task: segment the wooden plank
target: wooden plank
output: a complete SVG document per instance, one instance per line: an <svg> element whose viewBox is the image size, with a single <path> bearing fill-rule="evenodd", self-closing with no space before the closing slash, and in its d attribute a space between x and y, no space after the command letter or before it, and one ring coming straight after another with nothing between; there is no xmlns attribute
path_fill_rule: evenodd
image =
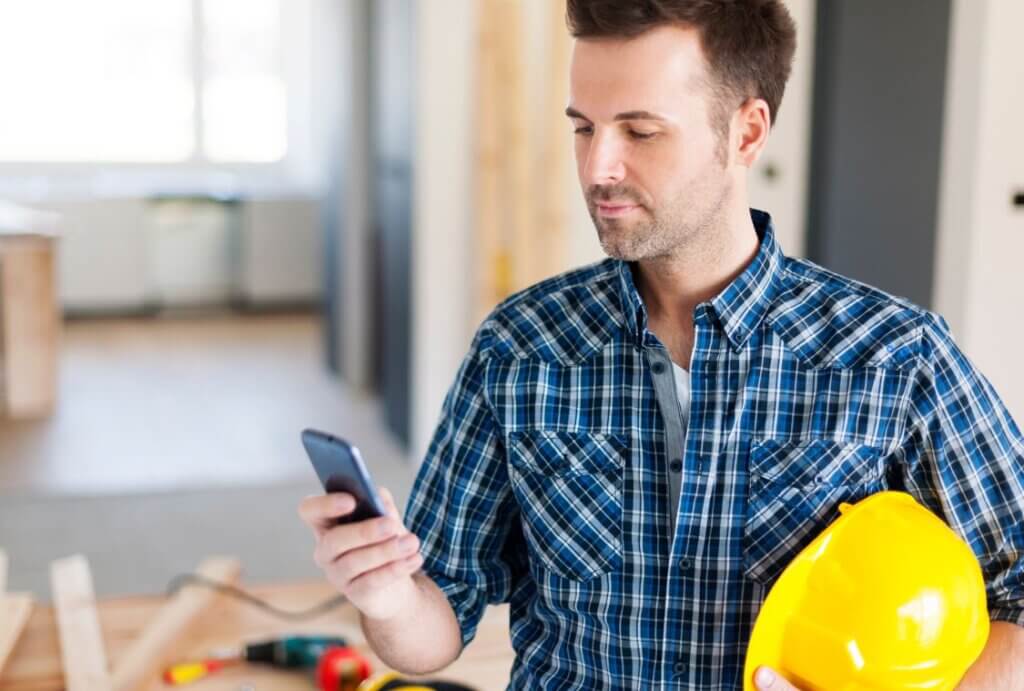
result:
<svg viewBox="0 0 1024 691"><path fill-rule="evenodd" d="M495 38L495 75L498 87L496 105L501 126L499 159L501 163L502 181L500 199L502 203L501 213L503 244L511 253L511 286L500 295L500 299L535 282L537 248L534 243L537 219L535 213L537 193L531 185L530 165L532 149L528 132L525 85L525 69L523 43L523 3L519 0L495 0L492 7L494 24L497 28Z"/></svg>
<svg viewBox="0 0 1024 691"><path fill-rule="evenodd" d="M533 280L540 280L568 269L566 258L569 240L568 197L567 180L573 144L570 127L564 113L568 101L571 42L566 23L566 0L548 0L549 58L544 72L546 78L542 163L538 178L543 180L538 222L534 226L534 247L542 249L534 255L534 266L538 269Z"/></svg>
<svg viewBox="0 0 1024 691"><path fill-rule="evenodd" d="M338 635L344 637L370 659L377 673L388 669L367 646L360 630L357 611L348 603L310 620L297 623L279 619L266 612L231 598L219 598L202 621L175 646L177 662L204 656L212 650L237 645L243 641L267 639L291 633ZM57 636L52 609L37 604L5 675L0 678L0 691L59 691L63 689ZM481 689L506 688L514 654L511 647L508 623L509 611L507 605L487 608L475 639L457 661L444 671L429 676L448 679ZM115 667L143 629L155 618L168 599L161 596L136 596L101 600L98 605L104 637ZM206 691L236 691L246 682L257 688L278 691L308 691L312 684L306 676L251 666L241 666L217 673L194 687ZM337 594L326 581L315 581L257 586L250 590L253 594L285 609L304 609ZM148 688L163 691L168 688L159 681Z"/></svg>
<svg viewBox="0 0 1024 691"><path fill-rule="evenodd" d="M475 322L480 322L511 289L510 252L502 239L502 204L501 200L502 172L501 117L498 105L499 84L496 72L499 27L494 10L495 0L480 0L478 7L479 34L478 38L476 176L477 183L476 198L475 250L478 258L476 271Z"/></svg>
<svg viewBox="0 0 1024 691"><path fill-rule="evenodd" d="M177 592L171 601L164 605L138 637L117 661L113 673L113 686L116 691L130 691L153 683L160 675L162 669L176 658L175 649L196 621L207 613L219 595L214 589L201 586L186 586ZM213 557L202 561L196 572L207 579L226 584L237 584L242 568L238 559L227 557Z"/></svg>
<svg viewBox="0 0 1024 691"><path fill-rule="evenodd" d="M31 594L25 593L14 593L10 594L0 594L0 678L2 678L5 666L28 621L33 607L33 598Z"/></svg>
<svg viewBox="0 0 1024 691"><path fill-rule="evenodd" d="M57 389L58 343L60 327L56 283L55 238L40 236L0 237L0 392L2 396L2 406L10 417L19 418L43 417L52 413L55 406Z"/></svg>
<svg viewBox="0 0 1024 691"><path fill-rule="evenodd" d="M51 583L53 600L56 612L66 691L111 691L111 686L105 650L98 618L91 574L88 563L84 556L76 555L54 561L51 565Z"/></svg>

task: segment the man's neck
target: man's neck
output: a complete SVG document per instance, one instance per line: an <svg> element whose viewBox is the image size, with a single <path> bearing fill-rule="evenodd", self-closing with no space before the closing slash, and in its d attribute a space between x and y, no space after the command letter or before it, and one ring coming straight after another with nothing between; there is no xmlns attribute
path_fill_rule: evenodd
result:
<svg viewBox="0 0 1024 691"><path fill-rule="evenodd" d="M667 348L674 363L688 370L693 350L693 309L722 292L756 258L760 243L748 208L744 207L741 214L733 214L728 221L715 228L706 228L696 246L684 248L672 256L638 261L634 280L647 309L647 326Z"/></svg>
<svg viewBox="0 0 1024 691"><path fill-rule="evenodd" d="M733 214L718 227L705 229L695 246L683 248L674 255L638 261L636 269L636 285L645 304L650 319L662 323L675 323L691 329L693 310L699 304L716 296L741 274L756 256L759 249L759 240L748 209L743 208L739 214Z"/></svg>

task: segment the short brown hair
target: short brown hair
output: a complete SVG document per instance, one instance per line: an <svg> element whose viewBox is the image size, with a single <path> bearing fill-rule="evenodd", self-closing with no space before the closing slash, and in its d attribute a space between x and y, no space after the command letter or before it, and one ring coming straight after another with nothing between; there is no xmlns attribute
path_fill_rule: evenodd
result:
<svg viewBox="0 0 1024 691"><path fill-rule="evenodd" d="M712 82L713 103L712 124L721 133L728 133L728 120L733 110L749 98L761 98L768 104L772 125L776 120L786 83L789 77L796 44L795 25L782 0L567 0L567 25L575 38L631 38L656 27L668 24L682 24L695 27L700 35Z"/></svg>

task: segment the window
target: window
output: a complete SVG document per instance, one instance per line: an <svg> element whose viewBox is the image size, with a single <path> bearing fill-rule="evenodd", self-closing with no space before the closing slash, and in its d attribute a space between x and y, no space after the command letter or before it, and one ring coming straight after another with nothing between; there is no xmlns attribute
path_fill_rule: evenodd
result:
<svg viewBox="0 0 1024 691"><path fill-rule="evenodd" d="M0 4L0 160L11 162L252 163L281 161L288 149L288 95L282 60L281 0L17 0Z"/></svg>

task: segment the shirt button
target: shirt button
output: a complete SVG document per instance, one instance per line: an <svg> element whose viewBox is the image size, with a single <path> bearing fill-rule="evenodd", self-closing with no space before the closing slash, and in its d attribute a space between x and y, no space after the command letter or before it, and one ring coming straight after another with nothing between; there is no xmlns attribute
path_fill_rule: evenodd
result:
<svg viewBox="0 0 1024 691"><path fill-rule="evenodd" d="M670 466L670 470L675 473L681 472L682 466L682 460L676 459L671 461Z"/></svg>
<svg viewBox="0 0 1024 691"><path fill-rule="evenodd" d="M687 662L680 660L675 662L673 666L673 670L676 675L681 675L686 672L687 668Z"/></svg>
<svg viewBox="0 0 1024 691"><path fill-rule="evenodd" d="M679 561L679 565L680 569L684 571L689 570L692 564L691 560L688 558L684 558Z"/></svg>
<svg viewBox="0 0 1024 691"><path fill-rule="evenodd" d="M666 370L664 363L660 361L655 361L651 367L654 374L661 374Z"/></svg>

